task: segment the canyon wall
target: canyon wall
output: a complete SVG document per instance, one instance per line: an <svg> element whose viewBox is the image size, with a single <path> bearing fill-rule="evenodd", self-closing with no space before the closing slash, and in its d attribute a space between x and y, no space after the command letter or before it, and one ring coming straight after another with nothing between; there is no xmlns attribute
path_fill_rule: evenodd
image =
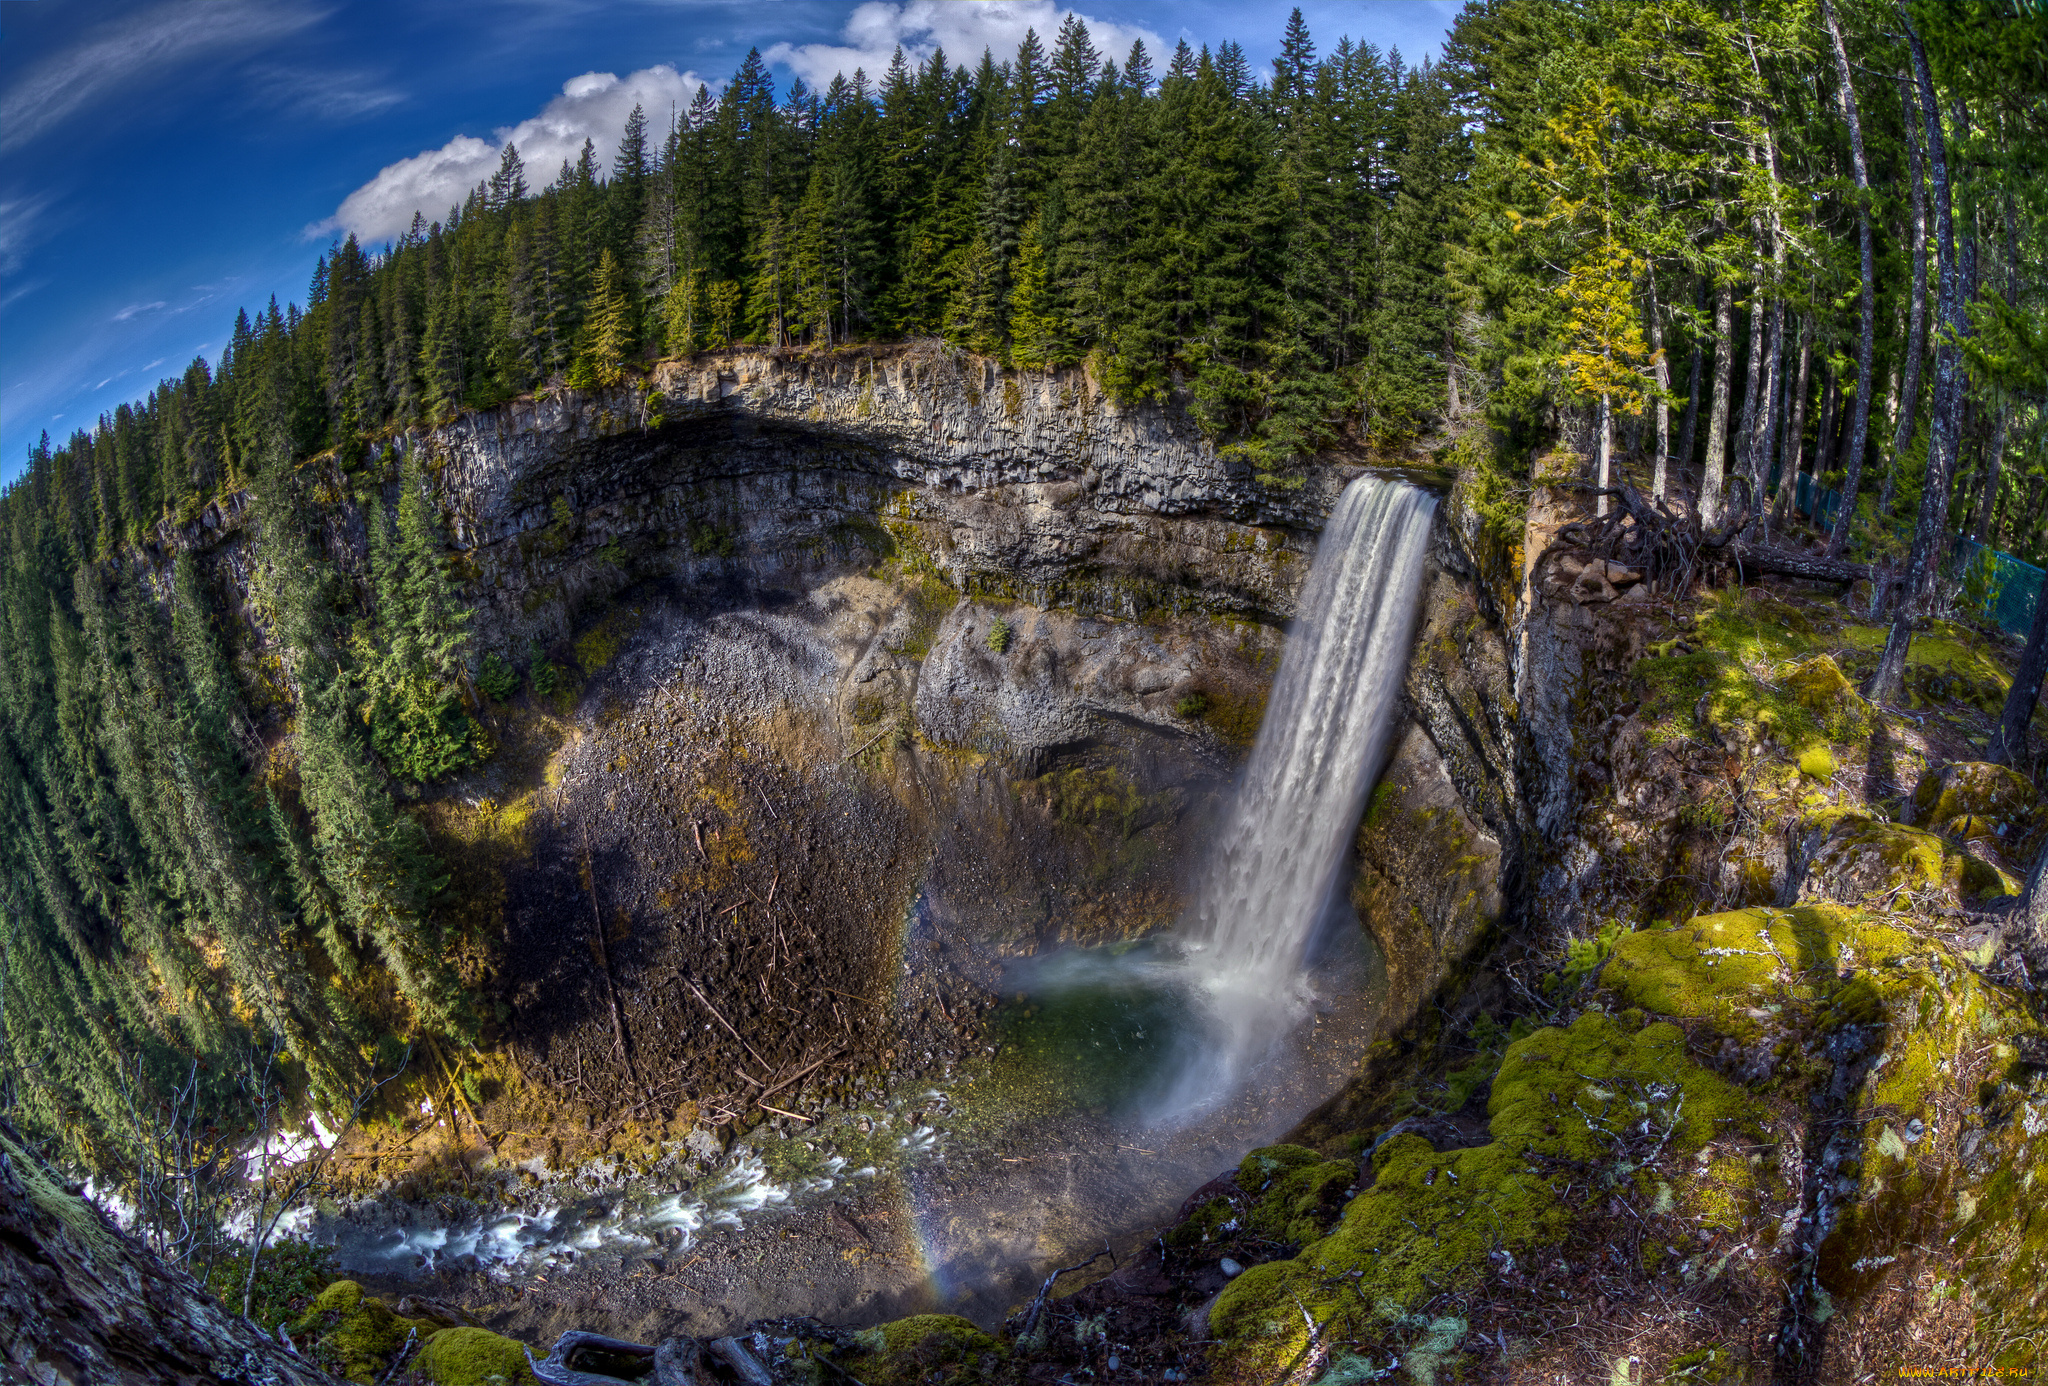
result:
<svg viewBox="0 0 2048 1386"><path fill-rule="evenodd" d="M387 439L353 472L322 459L334 504L328 550L345 567L359 561L362 505L374 492L391 502L398 451L416 448L435 480L480 650L523 664L531 641L558 642L613 595L652 584L729 605L774 600L891 559L897 571L934 577L965 598L912 659L880 640L855 655L850 681L899 699L931 740L994 755L1019 774L1034 775L1105 730L1147 732L1228 772L1236 751L1189 710L1193 693L1257 714L1325 516L1359 465L1327 461L1305 468L1293 489L1261 484L1249 463L1220 453L1176 406L1111 402L1082 371L1014 374L973 356L915 347L802 356L739 352L662 364L648 380L607 391L545 393ZM1491 538L1448 472L1429 479L1443 497L1396 750L1361 837L1355 903L1388 956L1391 1024L1411 1015L1510 906L1526 843L1569 795L1568 765L1533 748L1519 709L1570 705L1570 688L1525 688L1529 676L1569 679L1569 643L1528 622L1527 582L1513 546ZM163 543L198 545L232 592L247 591L248 510L237 497ZM996 618L1020 622L1027 657L994 662L977 649Z"/></svg>

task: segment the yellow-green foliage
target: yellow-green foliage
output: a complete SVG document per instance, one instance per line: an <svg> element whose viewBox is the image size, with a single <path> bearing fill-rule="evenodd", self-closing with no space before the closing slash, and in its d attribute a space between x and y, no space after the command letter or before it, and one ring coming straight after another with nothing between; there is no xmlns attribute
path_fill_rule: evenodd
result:
<svg viewBox="0 0 2048 1386"><path fill-rule="evenodd" d="M945 1314L923 1314L866 1329L854 1337L860 1355L847 1364L854 1377L870 1386L911 1386L915 1384L979 1380L982 1360L987 1355L1003 1356L999 1342L964 1318Z"/></svg>
<svg viewBox="0 0 2048 1386"><path fill-rule="evenodd" d="M1306 1246L1297 1258L1252 1268L1226 1287L1211 1314L1211 1327L1226 1343L1227 1368L1262 1377L1276 1377L1297 1363L1307 1345L1305 1310L1325 1339L1360 1337L1399 1321L1423 1301L1476 1282L1496 1249L1517 1256L1561 1236L1579 1205L1602 1186L1620 1186L1636 1170L1624 1134L1648 1121L1671 1152L1684 1153L1742 1129L1746 1111L1743 1092L1688 1059L1684 1034L1672 1024L1653 1023L1634 1033L1602 1012L1588 1011L1566 1028L1541 1029L1507 1049L1489 1101L1492 1142L1442 1154L1416 1135L1397 1135L1374 1154L1377 1182L1350 1202L1333 1233ZM1580 1162L1594 1174L1566 1175L1557 1162Z"/></svg>
<svg viewBox="0 0 2048 1386"><path fill-rule="evenodd" d="M2012 677L1982 636L1955 623L1935 622L1927 630L1915 634L1908 651L1906 684L1911 705L1920 707L1927 700L1961 700L1993 713L1999 711ZM1886 626L1850 626L1840 636L1847 645L1874 653L1882 649L1887 635Z"/></svg>
<svg viewBox="0 0 2048 1386"><path fill-rule="evenodd" d="M462 1326L440 1330L427 1338L419 1358L419 1368L434 1386L514 1386L535 1381L522 1343L482 1328Z"/></svg>
<svg viewBox="0 0 2048 1386"><path fill-rule="evenodd" d="M1655 741L1708 731L1736 741L1773 741L1796 752L1863 738L1869 731L1869 710L1830 655L1812 653L1822 641L1803 612L1762 592L1720 594L1706 600L1689 642L1698 647L1686 653L1663 653L1638 661L1635 672L1651 691L1643 713ZM1794 658L1803 661L1781 673L1772 672ZM1676 639L1656 648L1663 651L1682 642Z"/></svg>
<svg viewBox="0 0 2048 1386"><path fill-rule="evenodd" d="M910 630L900 645L890 651L905 658L921 661L929 654L941 622L958 601L958 593L938 576L928 573L919 577L908 595L911 620Z"/></svg>
<svg viewBox="0 0 2048 1386"><path fill-rule="evenodd" d="M1813 747L1801 753L1798 760L1798 767L1802 775L1824 784L1830 782L1837 769L1836 761L1831 751L1824 747Z"/></svg>
<svg viewBox="0 0 2048 1386"><path fill-rule="evenodd" d="M1078 826L1116 825L1122 835L1129 835L1145 802L1131 778L1114 767L1099 769L1075 768L1051 772L1022 787L1020 792L1042 799L1055 817L1063 822Z"/></svg>
<svg viewBox="0 0 2048 1386"><path fill-rule="evenodd" d="M391 1360L415 1331L423 1338L435 1331L433 1324L401 1318L379 1300L366 1296L357 1282L342 1280L329 1285L292 1327L293 1336L303 1344L310 1340L309 1352L343 1376L360 1383L374 1383L386 1372Z"/></svg>
<svg viewBox="0 0 2048 1386"><path fill-rule="evenodd" d="M623 646L623 637L609 621L581 635L574 643L574 653L578 664L586 676L594 674L609 665Z"/></svg>

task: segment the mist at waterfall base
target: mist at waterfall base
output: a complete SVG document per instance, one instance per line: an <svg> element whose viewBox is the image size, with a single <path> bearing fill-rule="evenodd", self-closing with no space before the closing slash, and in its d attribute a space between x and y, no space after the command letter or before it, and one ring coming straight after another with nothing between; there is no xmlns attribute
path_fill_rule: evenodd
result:
<svg viewBox="0 0 2048 1386"><path fill-rule="evenodd" d="M1147 1126L1170 1126L1197 1118L1241 1090L1312 1006L1309 952L1328 913L1364 803L1382 765L1412 641L1435 499L1415 486L1367 475L1346 487L1324 531L1252 755L1205 869L1195 882L1194 905L1175 936L1133 948L1064 951L1018 963L1006 984L1028 1000L1007 1038L1076 1065L1070 1079L1081 1105L1113 1108Z"/></svg>

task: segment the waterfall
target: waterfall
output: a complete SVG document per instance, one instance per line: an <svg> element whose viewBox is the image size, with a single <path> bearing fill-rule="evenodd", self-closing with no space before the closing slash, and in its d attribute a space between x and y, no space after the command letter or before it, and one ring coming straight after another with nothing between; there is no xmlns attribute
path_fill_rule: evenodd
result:
<svg viewBox="0 0 2048 1386"><path fill-rule="evenodd" d="M1232 994L1261 1010L1287 995L1337 878L1372 783L1382 765L1393 711L1407 664L1435 499L1412 485L1367 475L1352 482L1343 493L1321 539L1300 608L1245 776L1184 930L1196 969L1207 976L1212 994ZM1248 1016L1230 1027L1243 1035Z"/></svg>

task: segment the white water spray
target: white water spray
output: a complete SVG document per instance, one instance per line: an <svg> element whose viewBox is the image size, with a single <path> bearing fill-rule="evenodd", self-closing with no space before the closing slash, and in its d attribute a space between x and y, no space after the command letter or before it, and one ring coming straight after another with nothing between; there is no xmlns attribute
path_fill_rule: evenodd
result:
<svg viewBox="0 0 2048 1386"><path fill-rule="evenodd" d="M1415 486L1367 475L1349 484L1325 528L1251 759L1183 932L1218 1032L1167 1105L1185 1110L1227 1090L1294 1012L1306 950L1331 895L1369 790L1383 763L1388 735L1410 649L1435 499Z"/></svg>

